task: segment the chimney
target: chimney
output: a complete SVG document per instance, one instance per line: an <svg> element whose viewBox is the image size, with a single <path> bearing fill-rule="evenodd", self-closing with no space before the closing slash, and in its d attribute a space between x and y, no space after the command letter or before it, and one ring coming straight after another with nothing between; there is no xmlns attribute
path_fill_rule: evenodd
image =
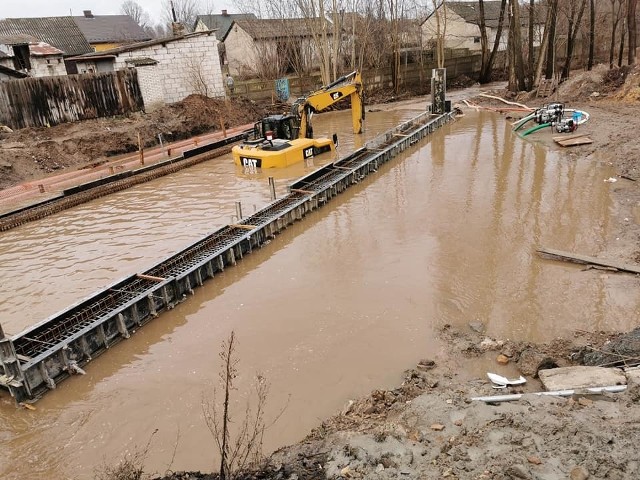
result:
<svg viewBox="0 0 640 480"><path fill-rule="evenodd" d="M179 22L172 22L171 27L173 36L176 37L185 35L185 28L183 24Z"/></svg>
<svg viewBox="0 0 640 480"><path fill-rule="evenodd" d="M228 16L227 9L222 9L222 16Z"/></svg>
<svg viewBox="0 0 640 480"><path fill-rule="evenodd" d="M93 15L91 10L84 10L83 13L85 18L94 18L94 15Z"/></svg>

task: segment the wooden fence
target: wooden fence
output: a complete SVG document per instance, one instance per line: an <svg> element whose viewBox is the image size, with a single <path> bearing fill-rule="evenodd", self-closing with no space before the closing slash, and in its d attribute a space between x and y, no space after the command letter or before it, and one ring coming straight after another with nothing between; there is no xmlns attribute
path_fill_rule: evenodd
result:
<svg viewBox="0 0 640 480"><path fill-rule="evenodd" d="M21 79L0 83L0 125L6 125L14 129L49 126L67 122L118 115L143 110L144 106L135 68L115 72Z"/></svg>
<svg viewBox="0 0 640 480"><path fill-rule="evenodd" d="M470 53L468 49L455 49L446 51L445 66L447 70L447 78L451 79L464 75L474 78L480 73L481 59L480 53ZM400 69L400 81L402 87L413 89L425 84L430 85L431 71L438 66L433 58L427 56L422 63L402 63ZM244 81L239 79L235 83L234 96L244 96L254 100L265 100L271 98L276 99L275 82L271 80L252 79ZM392 87L392 77L391 67L362 71L363 81L366 90ZM320 74L303 77L293 76L289 77L289 89L292 97L304 95L322 86ZM498 58L494 67L499 68L502 61Z"/></svg>

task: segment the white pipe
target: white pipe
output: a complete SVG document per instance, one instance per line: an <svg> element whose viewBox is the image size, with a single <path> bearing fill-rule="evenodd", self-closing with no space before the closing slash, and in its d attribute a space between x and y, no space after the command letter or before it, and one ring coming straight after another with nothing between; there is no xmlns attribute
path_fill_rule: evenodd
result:
<svg viewBox="0 0 640 480"><path fill-rule="evenodd" d="M530 110L534 110L534 109L523 104L508 101L500 97L495 96L482 93L480 93L479 96L487 98L494 99L498 100L510 105L513 105Z"/></svg>
<svg viewBox="0 0 640 480"><path fill-rule="evenodd" d="M566 109L563 111L572 113L576 112L580 113L581 117L581 119L577 121L577 125L581 125L585 123L589 120L590 116L588 112L580 110L574 109Z"/></svg>
<svg viewBox="0 0 640 480"><path fill-rule="evenodd" d="M615 385L617 386L596 387L581 389L577 389L553 391L537 392L522 394L501 395L495 396L473 397L470 399L473 401L482 401L486 403L496 403L519 400L527 395L546 396L555 396L564 397L571 396L575 394L599 394L603 392L615 393L625 391L627 387L626 385Z"/></svg>

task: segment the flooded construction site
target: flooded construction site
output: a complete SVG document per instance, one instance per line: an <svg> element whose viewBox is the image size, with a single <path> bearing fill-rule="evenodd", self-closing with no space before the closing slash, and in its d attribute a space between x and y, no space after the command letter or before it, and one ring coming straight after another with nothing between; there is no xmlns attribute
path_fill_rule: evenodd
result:
<svg viewBox="0 0 640 480"><path fill-rule="evenodd" d="M145 471L215 470L216 446L203 418L202 404L209 401L218 378L220 345L234 330L239 342L238 412L257 372L264 374L270 384L266 423L284 411L266 433L265 452L299 440L355 397L400 383L402 371L425 357L433 358L448 347L437 339L437 330L448 324L463 328L470 322L481 321L492 336L542 342L578 330L625 330L631 328L640 295L626 288L631 277L581 271L578 266L541 259L535 252L539 246L596 255L617 239L613 233L610 168L591 161L580 161L514 134L504 116L471 110L402 153L327 204L286 229L267 244L199 288L187 300L157 318L86 366L86 375L72 377L35 404L36 410L19 409L6 391L0 391L0 477L10 479L91 478L96 465L116 463L125 454L150 443ZM252 171L234 165L228 155L4 232L0 237L0 321L8 336L22 331L121 278L139 272L220 227L239 221L235 202L240 202L245 216L270 203L268 176L275 177L277 196L285 196L288 184L333 159L327 155L281 170ZM368 110L365 135L340 134L339 155L346 155L377 135L425 111L424 100ZM317 135L351 131L348 111L319 114L314 121Z"/></svg>

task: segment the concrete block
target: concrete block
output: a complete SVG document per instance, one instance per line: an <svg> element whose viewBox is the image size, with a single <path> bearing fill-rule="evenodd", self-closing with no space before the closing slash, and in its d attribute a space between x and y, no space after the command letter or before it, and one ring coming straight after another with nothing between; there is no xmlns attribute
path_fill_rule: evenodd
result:
<svg viewBox="0 0 640 480"><path fill-rule="evenodd" d="M626 385L627 381L625 376L621 369L587 366L572 366L559 368L539 370L538 374L543 385L547 391L609 386L618 385Z"/></svg>

